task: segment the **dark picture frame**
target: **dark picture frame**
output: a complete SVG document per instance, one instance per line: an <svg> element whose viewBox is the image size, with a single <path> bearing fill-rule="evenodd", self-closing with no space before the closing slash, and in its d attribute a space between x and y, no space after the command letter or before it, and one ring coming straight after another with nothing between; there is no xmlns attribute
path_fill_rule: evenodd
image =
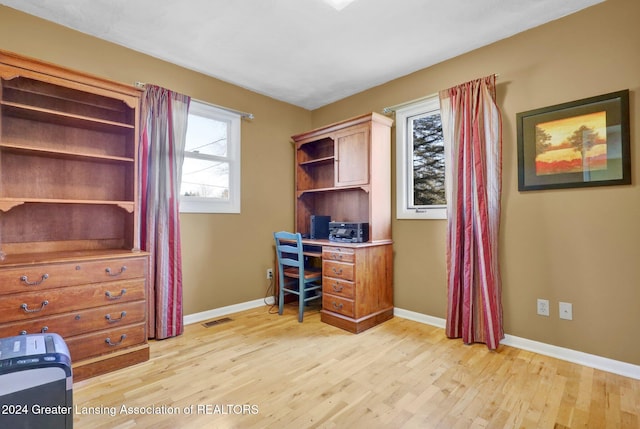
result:
<svg viewBox="0 0 640 429"><path fill-rule="evenodd" d="M517 113L518 177L518 191L567 188L618 185L631 184L629 110L629 89L524 112Z"/></svg>

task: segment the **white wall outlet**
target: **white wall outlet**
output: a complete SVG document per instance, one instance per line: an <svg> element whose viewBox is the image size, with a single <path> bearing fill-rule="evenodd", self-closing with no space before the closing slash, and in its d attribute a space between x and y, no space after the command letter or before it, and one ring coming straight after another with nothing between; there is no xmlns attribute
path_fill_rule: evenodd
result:
<svg viewBox="0 0 640 429"><path fill-rule="evenodd" d="M268 268L266 271L266 279L273 279L273 270L272 268Z"/></svg>
<svg viewBox="0 0 640 429"><path fill-rule="evenodd" d="M571 303L563 302L559 302L559 315L560 319L571 320L572 320L572 305Z"/></svg>
<svg viewBox="0 0 640 429"><path fill-rule="evenodd" d="M543 299L537 299L537 314L540 315L544 316L548 316L550 315L549 310L549 300Z"/></svg>

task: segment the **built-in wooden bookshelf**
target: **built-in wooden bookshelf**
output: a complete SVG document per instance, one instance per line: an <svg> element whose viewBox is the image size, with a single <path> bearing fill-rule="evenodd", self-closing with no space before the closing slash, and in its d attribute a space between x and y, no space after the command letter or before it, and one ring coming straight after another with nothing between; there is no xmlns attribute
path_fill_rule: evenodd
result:
<svg viewBox="0 0 640 429"><path fill-rule="evenodd" d="M137 155L140 91L134 88L0 50L0 296L2 302L0 314L0 337L37 332L60 332L69 345L76 380L149 358L146 336L146 276L147 254L140 252Z"/></svg>

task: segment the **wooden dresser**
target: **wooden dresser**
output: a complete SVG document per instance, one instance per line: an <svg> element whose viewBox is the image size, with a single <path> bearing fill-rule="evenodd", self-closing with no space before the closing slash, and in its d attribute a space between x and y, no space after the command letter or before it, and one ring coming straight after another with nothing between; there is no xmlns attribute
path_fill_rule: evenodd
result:
<svg viewBox="0 0 640 429"><path fill-rule="evenodd" d="M393 121L382 115L371 113L329 125L292 137L296 145L296 230L306 236L310 235L310 215L331 216L332 221L369 223L369 241L364 243L338 242L304 239L305 246L312 247L322 260L323 303L320 320L351 332L358 333L393 317L393 246L391 236L391 169L390 128Z"/></svg>
<svg viewBox="0 0 640 429"><path fill-rule="evenodd" d="M140 91L134 88L0 50L0 336L5 337L27 333L52 332L62 335L70 349L75 381L149 359L146 326L147 254L139 250L138 153L138 135Z"/></svg>

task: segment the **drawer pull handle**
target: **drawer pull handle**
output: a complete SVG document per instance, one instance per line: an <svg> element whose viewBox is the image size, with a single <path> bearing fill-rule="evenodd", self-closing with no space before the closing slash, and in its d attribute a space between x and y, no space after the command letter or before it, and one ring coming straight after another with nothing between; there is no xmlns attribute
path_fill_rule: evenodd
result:
<svg viewBox="0 0 640 429"><path fill-rule="evenodd" d="M28 308L28 304L25 303L21 304L21 307L25 313L33 313L42 311L49 303L48 300L46 300L41 303L41 308L31 309Z"/></svg>
<svg viewBox="0 0 640 429"><path fill-rule="evenodd" d="M105 343L109 345L110 346L117 346L121 344L126 338L126 334L122 334L119 341L115 343L111 342L111 340L108 336L105 340Z"/></svg>
<svg viewBox="0 0 640 429"><path fill-rule="evenodd" d="M332 254L332 259L336 260L340 260L342 259L342 255L340 254Z"/></svg>
<svg viewBox="0 0 640 429"><path fill-rule="evenodd" d="M49 278L49 275L46 273L42 275L40 280L31 282L28 280L28 276L24 275L20 277L20 280L25 284L29 286L35 286L39 285Z"/></svg>
<svg viewBox="0 0 640 429"><path fill-rule="evenodd" d="M41 333L45 333L47 332L49 328L46 326L45 326L41 329ZM29 333L25 330L22 330L20 333L20 335L26 335Z"/></svg>
<svg viewBox="0 0 640 429"><path fill-rule="evenodd" d="M105 294L106 297L111 300L116 300L121 298L125 295L126 291L126 289L122 289L119 295L111 295L113 294L109 291L106 291Z"/></svg>
<svg viewBox="0 0 640 429"><path fill-rule="evenodd" d="M343 290L343 286L338 284L333 284L332 286L334 291L337 292L342 292Z"/></svg>
<svg viewBox="0 0 640 429"><path fill-rule="evenodd" d="M126 311L122 311L119 319L113 319L110 314L107 314L105 317L109 324L110 323L115 323L121 321L126 315Z"/></svg>
<svg viewBox="0 0 640 429"><path fill-rule="evenodd" d="M343 304L342 303L338 303L334 302L332 303L334 308L338 310L342 310L343 306Z"/></svg>
<svg viewBox="0 0 640 429"><path fill-rule="evenodd" d="M127 268L126 266L122 266L119 272L112 272L110 267L107 267L105 270L106 274L113 277L118 276L125 272Z"/></svg>
<svg viewBox="0 0 640 429"><path fill-rule="evenodd" d="M332 269L334 273L334 274L339 275L341 275L343 271L342 268L338 269L337 270L334 266Z"/></svg>

